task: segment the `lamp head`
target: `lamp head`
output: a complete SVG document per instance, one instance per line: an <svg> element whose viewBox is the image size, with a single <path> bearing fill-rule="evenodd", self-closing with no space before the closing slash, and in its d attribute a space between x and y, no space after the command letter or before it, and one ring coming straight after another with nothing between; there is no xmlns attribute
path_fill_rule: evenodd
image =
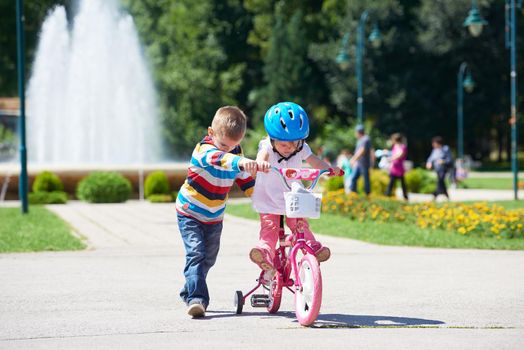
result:
<svg viewBox="0 0 524 350"><path fill-rule="evenodd" d="M467 17L462 25L468 27L469 30L472 36L477 37L482 33L483 27L483 26L487 25L487 21L484 20L480 14L480 13L475 5L473 5L470 10Z"/></svg>

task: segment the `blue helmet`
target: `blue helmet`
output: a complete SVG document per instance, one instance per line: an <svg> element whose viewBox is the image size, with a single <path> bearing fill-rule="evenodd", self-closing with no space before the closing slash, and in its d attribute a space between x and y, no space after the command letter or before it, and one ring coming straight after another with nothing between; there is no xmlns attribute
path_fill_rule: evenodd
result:
<svg viewBox="0 0 524 350"><path fill-rule="evenodd" d="M264 117L264 123L265 129L271 139L282 141L294 141L306 139L309 134L309 121L308 116L304 109L298 104L291 102L281 102L269 108Z"/></svg>

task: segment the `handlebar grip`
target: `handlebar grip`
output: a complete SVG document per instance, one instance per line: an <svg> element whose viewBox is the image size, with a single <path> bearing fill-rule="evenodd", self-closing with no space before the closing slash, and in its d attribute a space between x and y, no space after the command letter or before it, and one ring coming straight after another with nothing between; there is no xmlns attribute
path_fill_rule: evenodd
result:
<svg viewBox="0 0 524 350"><path fill-rule="evenodd" d="M328 176L336 176L333 168L329 168L328 171ZM343 176L345 173L341 168L339 176Z"/></svg>

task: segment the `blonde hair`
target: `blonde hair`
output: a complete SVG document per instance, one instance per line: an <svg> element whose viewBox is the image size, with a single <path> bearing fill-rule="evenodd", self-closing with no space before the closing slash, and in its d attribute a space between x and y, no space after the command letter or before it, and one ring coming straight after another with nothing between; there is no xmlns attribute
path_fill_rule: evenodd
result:
<svg viewBox="0 0 524 350"><path fill-rule="evenodd" d="M225 106L218 109L215 114L212 121L211 127L215 133L221 136L224 136L233 140L237 140L241 139L244 135L246 130L247 118L243 111L239 108L235 106Z"/></svg>

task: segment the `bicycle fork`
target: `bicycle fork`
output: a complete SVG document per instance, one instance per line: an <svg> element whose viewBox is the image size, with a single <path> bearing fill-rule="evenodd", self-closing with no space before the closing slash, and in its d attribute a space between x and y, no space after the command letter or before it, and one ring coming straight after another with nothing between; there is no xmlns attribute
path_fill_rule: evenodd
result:
<svg viewBox="0 0 524 350"><path fill-rule="evenodd" d="M294 278L294 287L296 291L302 291L302 284L300 279L297 259L297 255L299 251L300 251L314 255L314 251L306 242L304 235L304 224L303 219L297 219L296 236L296 242L293 246L290 252L289 256L289 260L292 266L292 275Z"/></svg>

